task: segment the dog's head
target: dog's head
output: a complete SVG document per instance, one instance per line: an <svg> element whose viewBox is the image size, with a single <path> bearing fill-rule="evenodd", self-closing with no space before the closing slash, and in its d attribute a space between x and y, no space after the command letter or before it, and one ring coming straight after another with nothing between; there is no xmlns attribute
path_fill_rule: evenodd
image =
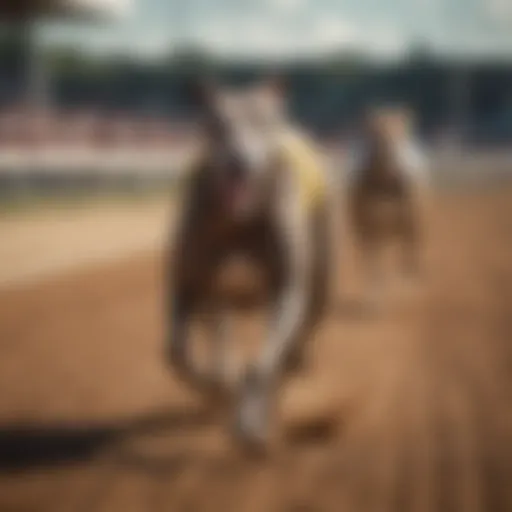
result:
<svg viewBox="0 0 512 512"><path fill-rule="evenodd" d="M254 213L262 203L275 167L278 148L278 134L284 120L284 103L280 88L273 82L265 82L242 90L224 88L208 83L202 82L193 86L193 99L200 112L200 130L204 139L208 169L212 172L212 182L218 194L220 205L233 216L245 217Z"/></svg>
<svg viewBox="0 0 512 512"><path fill-rule="evenodd" d="M410 132L413 120L411 112L403 108L379 108L370 110L366 114L364 121L364 130L368 138L378 144L387 145L391 145L405 138Z"/></svg>
<svg viewBox="0 0 512 512"><path fill-rule="evenodd" d="M389 167L396 167L397 150L404 142L409 137L412 124L412 116L410 112L405 109L391 108L379 108L368 111L364 119L363 132L371 156L370 158L378 164L371 167L375 170L385 170Z"/></svg>

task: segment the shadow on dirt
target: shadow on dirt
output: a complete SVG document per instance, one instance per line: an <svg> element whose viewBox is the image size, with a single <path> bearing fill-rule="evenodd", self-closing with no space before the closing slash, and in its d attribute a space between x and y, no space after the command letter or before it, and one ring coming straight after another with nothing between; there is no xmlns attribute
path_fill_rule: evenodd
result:
<svg viewBox="0 0 512 512"><path fill-rule="evenodd" d="M212 420L212 411L207 409L196 409L184 408L158 411L144 416L103 425L29 424L20 424L0 425L0 472L18 472L44 467L88 461L103 451L129 438L161 432L170 432L204 426Z"/></svg>

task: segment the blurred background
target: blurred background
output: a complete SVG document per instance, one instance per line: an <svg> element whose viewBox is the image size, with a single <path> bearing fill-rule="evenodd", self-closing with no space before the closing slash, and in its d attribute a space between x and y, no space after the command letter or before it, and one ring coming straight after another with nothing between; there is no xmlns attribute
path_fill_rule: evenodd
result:
<svg viewBox="0 0 512 512"><path fill-rule="evenodd" d="M417 117L419 131L435 155L448 148L496 155L504 153L512 135L510 49L510 14L505 3L472 1L396 2L382 8L368 1L356 5L322 2L311 5L305 0L270 0L263 2L194 2L151 1L143 4L127 0L56 1L31 2L27 0L12 8L9 2L2 8L0 114L2 195L15 193L16 189L74 181L83 187L95 179L140 182L175 174L190 122L183 87L189 77L208 73L232 80L261 76L269 71L279 71L288 81L292 115L322 140L342 148L364 106L374 103L399 103L412 107ZM44 148L42 156L28 151ZM134 152L145 154L134 160Z"/></svg>
<svg viewBox="0 0 512 512"><path fill-rule="evenodd" d="M24 0L0 2L0 501L1 511L313 511L512 511L512 350L512 192L507 181L512 177L512 4L507 0L259 0ZM290 434L270 459L254 461L235 451L227 435L226 414L212 411L172 376L162 359L162 248L171 230L175 195L193 132L193 114L185 99L185 86L192 77L213 75L230 82L242 82L277 72L286 79L290 113L329 154L333 172L343 174L343 155L349 150L365 107L382 104L404 105L414 111L417 134L428 155L434 187L429 220L428 279L419 292L393 299L379 318L360 318L350 304L358 288L358 258L349 238L342 262L338 302L315 342L313 368L282 390L283 423L290 426ZM246 313L237 327L243 340L258 336L258 319ZM320 418L307 433L293 427L311 415Z"/></svg>

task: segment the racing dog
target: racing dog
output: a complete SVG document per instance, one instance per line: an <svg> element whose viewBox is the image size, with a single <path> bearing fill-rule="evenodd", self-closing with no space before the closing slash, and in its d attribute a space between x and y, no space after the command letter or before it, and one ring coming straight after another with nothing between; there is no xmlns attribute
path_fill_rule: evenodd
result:
<svg viewBox="0 0 512 512"><path fill-rule="evenodd" d="M168 286L170 319L166 353L172 368L188 383L204 392L229 388L229 356L233 349L227 333L225 312L212 295L212 283L221 263L235 252L243 251L264 269L270 293L270 314L269 331L257 359L242 376L237 387L236 432L243 440L262 446L268 437L274 393L286 370L300 365L304 360L304 346L324 312L329 297L331 241L334 223L324 175L312 144L286 121L281 90L273 81L242 90L223 89L204 83L194 88L194 100L201 113L201 148L191 167L181 215L173 242ZM191 358L188 329L192 315L205 307L216 327L212 337L215 359L210 370L200 370Z"/></svg>
<svg viewBox="0 0 512 512"><path fill-rule="evenodd" d="M425 219L425 197L426 188L425 161L412 143L409 134L411 118L407 111L388 109L380 109L367 114L364 130L364 143L357 160L353 162L350 186L350 210L354 228L362 250L362 256L369 285L376 291L381 278L380 259L382 249L391 241L398 241L402 250L402 269L405 275L413 277L421 274L422 266L421 262Z"/></svg>

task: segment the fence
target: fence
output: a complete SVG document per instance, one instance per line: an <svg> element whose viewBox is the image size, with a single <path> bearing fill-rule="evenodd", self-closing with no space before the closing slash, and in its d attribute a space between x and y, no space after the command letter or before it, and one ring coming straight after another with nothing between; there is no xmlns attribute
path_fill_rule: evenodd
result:
<svg viewBox="0 0 512 512"><path fill-rule="evenodd" d="M62 111L32 111L19 106L0 111L0 192L8 195L20 190L64 187L69 186L89 186L100 187L125 184L139 186L175 180L190 149L191 127L184 123L175 123L156 117L113 114L88 110ZM505 149L496 150L470 149L455 151L440 144L434 144L429 151L434 180L444 185L458 185L510 179L512 175L512 151ZM343 161L343 140L331 140L324 146L335 161Z"/></svg>
<svg viewBox="0 0 512 512"><path fill-rule="evenodd" d="M188 126L149 116L140 117L117 115L89 111L59 112L35 112L20 108L0 111L0 185L5 192L23 186L76 182L143 181L172 178L189 151L190 130Z"/></svg>

